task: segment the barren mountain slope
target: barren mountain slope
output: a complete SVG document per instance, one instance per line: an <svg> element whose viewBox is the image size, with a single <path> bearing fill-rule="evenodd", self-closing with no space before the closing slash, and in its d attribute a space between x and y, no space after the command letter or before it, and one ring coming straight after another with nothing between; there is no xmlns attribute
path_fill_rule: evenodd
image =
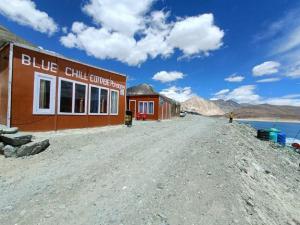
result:
<svg viewBox="0 0 300 225"><path fill-rule="evenodd" d="M300 107L286 106L276 106L265 104L261 105L253 105L239 108L235 110L234 111L235 117L238 118L278 118L283 119L300 120Z"/></svg>
<svg viewBox="0 0 300 225"><path fill-rule="evenodd" d="M197 96L195 96L184 102L181 105L182 110L192 112L196 112L202 115L208 116L223 115L225 114L215 103L211 102Z"/></svg>
<svg viewBox="0 0 300 225"><path fill-rule="evenodd" d="M222 110L226 113L231 112L243 106L241 106L241 105L236 102L232 100L227 100L227 101L220 99L218 100L213 100L212 102L215 104Z"/></svg>

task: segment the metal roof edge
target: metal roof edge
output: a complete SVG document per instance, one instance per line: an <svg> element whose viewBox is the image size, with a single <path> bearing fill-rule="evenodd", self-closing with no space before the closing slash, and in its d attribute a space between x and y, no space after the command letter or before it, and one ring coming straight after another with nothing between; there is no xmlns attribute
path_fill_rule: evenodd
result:
<svg viewBox="0 0 300 225"><path fill-rule="evenodd" d="M15 46L23 48L34 51L38 52L55 57L66 60L76 63L86 66L87 66L91 67L95 69L99 69L104 71L112 73L125 77L128 77L124 74L123 74L110 70L109 70L99 67L89 64L85 63L66 57L54 52L52 52L38 48L36 48L19 43L13 42L9 42L11 43Z"/></svg>
<svg viewBox="0 0 300 225"><path fill-rule="evenodd" d="M137 96L160 96L160 94L158 93L155 93L151 94L128 94L126 95L130 97Z"/></svg>
<svg viewBox="0 0 300 225"><path fill-rule="evenodd" d="M7 42L3 43L0 47L0 51L1 51L7 46L11 43L10 42Z"/></svg>

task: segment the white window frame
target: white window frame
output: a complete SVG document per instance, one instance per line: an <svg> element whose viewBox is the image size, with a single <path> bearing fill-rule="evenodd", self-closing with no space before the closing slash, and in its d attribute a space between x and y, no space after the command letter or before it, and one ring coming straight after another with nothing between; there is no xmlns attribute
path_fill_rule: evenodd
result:
<svg viewBox="0 0 300 225"><path fill-rule="evenodd" d="M110 92L109 88L102 87L94 85L91 85L90 83L89 88L89 101L88 114L91 115L108 115L110 111L110 102L109 98L110 96ZM99 100L98 105L98 113L92 113L90 112L91 102L91 89L92 87L97 88L98 88L99 92L99 97L98 95ZM101 113L100 110L100 102L101 92L102 88L103 90L107 90L107 113Z"/></svg>
<svg viewBox="0 0 300 225"><path fill-rule="evenodd" d="M148 101L147 111L148 110L147 114L150 115L154 115L155 109L154 101ZM153 111L151 114L149 111L149 106L150 104L149 103L153 103Z"/></svg>
<svg viewBox="0 0 300 225"><path fill-rule="evenodd" d="M58 96L58 114L61 115L87 115L87 110L88 90L88 84L77 81L72 80L63 78L60 77L59 79ZM72 112L68 113L69 112L62 112L60 111L61 89L61 81L71 82L73 84L72 91ZM85 112L83 113L75 113L75 84L78 84L83 85L86 87L85 90Z"/></svg>
<svg viewBox="0 0 300 225"><path fill-rule="evenodd" d="M138 113L150 115L154 115L155 110L155 106L154 101L138 101ZM149 103L153 103L153 113L150 113L149 110ZM143 112L140 112L140 108L139 106L141 102L143 105ZM147 107L147 112L145 113L144 107L146 103Z"/></svg>
<svg viewBox="0 0 300 225"><path fill-rule="evenodd" d="M118 90L110 89L110 91L109 96L110 94L109 103L109 111L110 115L118 115L119 113L119 91ZM111 104L112 106L111 101L112 100L111 97L112 96L111 93L113 92L117 92L117 97L118 95L117 102L117 113L111 113Z"/></svg>
<svg viewBox="0 0 300 225"><path fill-rule="evenodd" d="M144 114L144 105L144 101L138 101L138 113L140 113ZM140 104L141 102L143 106L143 111L142 109L143 112L141 112L140 108Z"/></svg>
<svg viewBox="0 0 300 225"><path fill-rule="evenodd" d="M51 115L55 114L56 91L56 76L46 74L38 72L35 72L34 75L34 85L33 112L34 115ZM40 88L40 80L43 80L50 81L50 96L49 109L41 109L39 108Z"/></svg>

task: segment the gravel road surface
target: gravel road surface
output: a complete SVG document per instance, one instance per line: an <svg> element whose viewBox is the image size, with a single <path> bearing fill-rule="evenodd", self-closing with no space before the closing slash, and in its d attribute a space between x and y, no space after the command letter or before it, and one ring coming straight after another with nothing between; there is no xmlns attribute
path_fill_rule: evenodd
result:
<svg viewBox="0 0 300 225"><path fill-rule="evenodd" d="M300 172L299 167L300 155L290 150L276 147L267 142L262 142L256 139L254 130L246 125L228 124L226 120L196 116L188 116L169 121L159 122L137 122L133 127L129 128L123 126L44 133L39 133L35 135L50 137L51 146L43 153L31 157L15 159L0 157L0 225L16 224L21 225L41 224L46 225L183 225L218 224L222 225L233 224L278 224L300 225Z"/></svg>

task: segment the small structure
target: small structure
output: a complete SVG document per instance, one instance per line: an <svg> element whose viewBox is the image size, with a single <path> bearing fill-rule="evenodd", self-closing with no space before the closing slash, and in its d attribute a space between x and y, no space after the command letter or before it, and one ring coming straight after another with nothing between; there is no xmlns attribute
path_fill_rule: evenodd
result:
<svg viewBox="0 0 300 225"><path fill-rule="evenodd" d="M99 126L123 124L125 115L126 105L126 76L69 59L55 53L47 51L21 44L13 43L6 43L0 49L0 123L8 127L16 126L22 131L44 131L65 129L95 127Z"/></svg>
<svg viewBox="0 0 300 225"><path fill-rule="evenodd" d="M134 86L127 89L127 106L128 110L132 111L133 115L133 118L137 118L139 114L140 115L144 115L147 120L159 120L170 119L180 115L180 104L174 100L169 98L154 91L154 90L150 85L146 84L142 84L140 85Z"/></svg>

